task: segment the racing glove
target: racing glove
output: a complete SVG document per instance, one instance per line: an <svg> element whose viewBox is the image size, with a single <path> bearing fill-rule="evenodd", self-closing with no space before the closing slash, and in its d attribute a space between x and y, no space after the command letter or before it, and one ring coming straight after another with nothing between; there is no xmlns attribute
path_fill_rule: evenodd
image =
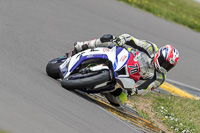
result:
<svg viewBox="0 0 200 133"><path fill-rule="evenodd" d="M138 91L138 89L134 87L132 90L127 90L128 96L128 97L132 96L137 95Z"/></svg>
<svg viewBox="0 0 200 133"><path fill-rule="evenodd" d="M118 36L120 37L117 37L115 41L118 46L123 46L126 42L126 38L122 36Z"/></svg>
<svg viewBox="0 0 200 133"><path fill-rule="evenodd" d="M77 52L78 52L88 49L88 43L87 42L83 43L85 42L76 42L74 43L74 47L76 51Z"/></svg>

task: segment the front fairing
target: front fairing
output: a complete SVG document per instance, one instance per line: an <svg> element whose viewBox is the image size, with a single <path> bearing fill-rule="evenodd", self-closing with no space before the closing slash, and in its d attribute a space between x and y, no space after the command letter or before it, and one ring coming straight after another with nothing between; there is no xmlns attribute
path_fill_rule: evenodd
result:
<svg viewBox="0 0 200 133"><path fill-rule="evenodd" d="M116 51L115 59L113 63L113 67L115 72L118 71L125 66L130 57L130 53L125 49L121 47L116 47L115 51Z"/></svg>
<svg viewBox="0 0 200 133"><path fill-rule="evenodd" d="M69 58L59 67L62 75L64 79L65 78L68 77L71 73L74 70L84 61L89 59L93 59L100 58L105 59L111 61L113 65L113 69L115 72L119 70L125 66L130 56L130 53L125 49L124 48L115 46L111 49L107 48L101 48L89 49L79 53Z"/></svg>

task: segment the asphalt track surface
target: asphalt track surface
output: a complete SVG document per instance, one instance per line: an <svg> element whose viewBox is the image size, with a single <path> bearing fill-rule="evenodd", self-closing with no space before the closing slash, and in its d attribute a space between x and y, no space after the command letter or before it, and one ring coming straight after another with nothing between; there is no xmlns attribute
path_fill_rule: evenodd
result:
<svg viewBox="0 0 200 133"><path fill-rule="evenodd" d="M82 132L93 133L108 133L113 132L117 133L126 132L137 132L137 131L121 121L117 119L95 104L73 93L62 88L58 81L52 79L46 75L45 70L46 63L51 59L62 55L71 49L74 42L77 41L87 40L99 37L106 33L110 33L117 36L123 33L128 33L140 39L144 39L149 40L155 43L160 47L164 44L171 43L180 51L180 60L177 66L168 74L167 78L197 87L200 86L199 78L200 72L199 52L200 34L184 27L164 20L117 1L113 0L19 0L1 0L0 3L0 64L0 128L15 133L52 133L69 132L78 133Z"/></svg>

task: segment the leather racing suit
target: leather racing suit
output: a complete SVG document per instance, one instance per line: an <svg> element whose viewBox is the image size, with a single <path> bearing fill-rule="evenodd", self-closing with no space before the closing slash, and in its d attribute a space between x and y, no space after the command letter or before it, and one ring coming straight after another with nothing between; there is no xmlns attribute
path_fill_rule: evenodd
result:
<svg viewBox="0 0 200 133"><path fill-rule="evenodd" d="M115 41L117 46L120 46L124 48L131 53L135 53L135 49L136 49L142 52L141 57L139 61L140 68L140 72L141 78L139 79L145 81L137 87L135 88L133 85L133 93L131 94L138 95L143 95L150 91L159 87L164 81L166 77L166 73L161 73L157 71L156 70L153 64L153 60L154 56L158 50L157 46L153 43L149 41L145 40L140 40L128 34L123 34L118 37L114 37L113 35L107 34L101 37L101 38L83 42L76 42L75 44L75 48L78 52L89 48L102 47L110 47L110 46L114 40ZM108 101L113 105L118 106L125 102L127 94L125 91L123 91L119 85L116 85L116 86L113 92L106 93L104 94Z"/></svg>

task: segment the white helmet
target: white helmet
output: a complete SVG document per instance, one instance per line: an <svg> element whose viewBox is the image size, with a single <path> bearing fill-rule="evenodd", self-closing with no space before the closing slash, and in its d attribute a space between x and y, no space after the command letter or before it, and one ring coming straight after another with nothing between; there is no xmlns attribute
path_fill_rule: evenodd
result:
<svg viewBox="0 0 200 133"><path fill-rule="evenodd" d="M154 59L154 63L156 70L157 70L162 73L166 73L167 72L174 67L179 59L179 54L178 50L171 45L167 45L162 47L161 47L155 55Z"/></svg>

